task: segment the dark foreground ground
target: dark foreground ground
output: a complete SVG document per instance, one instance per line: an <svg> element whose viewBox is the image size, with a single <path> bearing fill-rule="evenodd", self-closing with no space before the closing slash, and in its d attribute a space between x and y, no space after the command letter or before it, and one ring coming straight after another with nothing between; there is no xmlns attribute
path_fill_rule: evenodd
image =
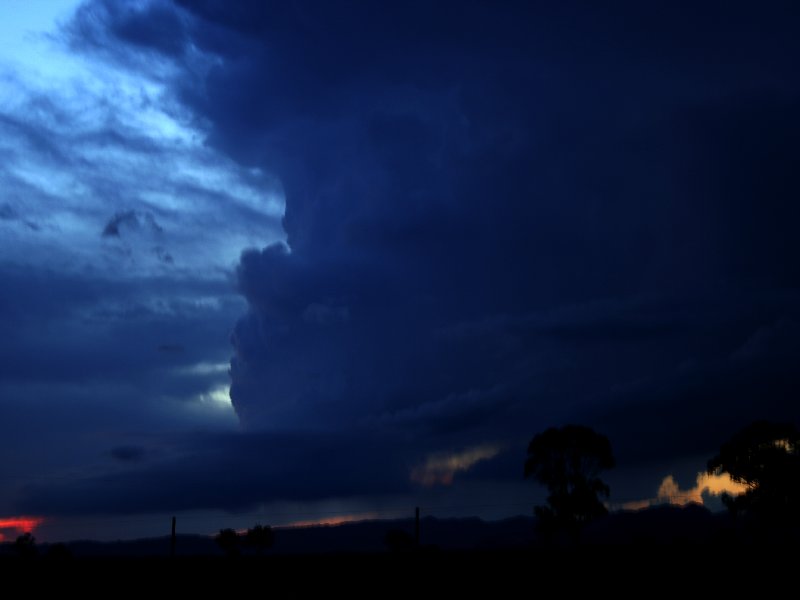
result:
<svg viewBox="0 0 800 600"><path fill-rule="evenodd" d="M360 522L334 527L316 527L275 530L274 547L259 555L251 548L241 547L239 556L226 556L211 536L178 535L172 558L170 537L110 542L75 541L64 545L38 544L34 555L20 556L12 544L0 544L0 587L8 598L12 589L37 597L46 592L72 597L142 597L159 596L225 598L246 594L259 597L418 597L570 597L581 595L613 600L621 596L689 597L706 596L796 597L800 583L800 531L783 526L764 531L698 507L664 507L610 515L585 529L579 542L540 538L534 519L522 517L493 523L474 519L422 519L419 547L414 544L414 520Z"/></svg>
<svg viewBox="0 0 800 600"><path fill-rule="evenodd" d="M486 598L568 596L590 594L596 597L643 596L752 595L758 598L779 593L793 598L798 586L798 548L642 547L619 547L609 546L568 550L456 551L422 550L399 554L388 553L219 557L135 558L107 557L103 558L27 559L7 557L0 560L0 575L7 584L23 583L29 593L52 591L94 597L127 597L131 594L222 597L246 594L260 597L357 596L361 597L436 596L452 597L464 594Z"/></svg>

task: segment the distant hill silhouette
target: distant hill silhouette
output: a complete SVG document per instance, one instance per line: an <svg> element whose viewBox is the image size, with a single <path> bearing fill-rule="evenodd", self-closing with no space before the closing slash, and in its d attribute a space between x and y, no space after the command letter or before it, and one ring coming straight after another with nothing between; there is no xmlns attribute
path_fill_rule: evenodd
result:
<svg viewBox="0 0 800 600"><path fill-rule="evenodd" d="M512 597L527 585L545 595L552 588L596 596L599 590L610 590L614 596L642 595L654 588L700 591L716 595L775 595L794 585L796 552L779 544L765 544L741 536L743 530L728 513L711 513L700 505L656 507L637 512L613 513L587 526L579 544L568 542L559 546L538 537L535 518L523 517L489 523L476 519L423 519L419 550L391 551L386 542L387 531L404 531L411 536L413 520L360 522L334 526L275 530L275 545L261 555L246 546L238 556L227 558L212 536L179 535L174 559L170 557L170 537L103 543L77 540L51 552L56 545L40 544L37 558L25 559L13 551L13 543L0 544L0 569L24 583L54 581L60 594L71 589L83 594L103 576L121 582L125 590L144 595L167 589L176 594L209 594L209 590L224 589L226 593L252 593L253 582L306 595L341 590L372 598L389 590L393 595L415 597L423 589L438 598L466 594L484 597Z"/></svg>
<svg viewBox="0 0 800 600"><path fill-rule="evenodd" d="M292 528L279 528L274 531L274 545L266 554L279 555L386 552L385 536L389 530L404 531L413 536L414 526L413 518L408 520L365 521L332 526L319 526ZM447 550L493 549L526 547L535 535L533 518L521 517L501 521L487 522L477 518L459 519L440 519L429 517L421 520L421 545L426 548L436 547ZM169 536L164 537L112 542L80 541L67 542L66 546L74 557L104 556L121 557L167 556L169 550ZM224 556L223 551L212 536L190 535L178 535L175 553L179 556ZM242 555L256 554L255 550L243 548ZM0 544L0 555L11 551L5 546ZM42 550L47 551L47 544L42 544Z"/></svg>
<svg viewBox="0 0 800 600"><path fill-rule="evenodd" d="M699 505L678 506L664 505L638 511L612 513L588 525L581 543L586 546L603 545L656 545L717 543L732 535L733 522L727 513L713 513ZM498 521L484 521L478 518L444 519L429 517L421 521L421 546L424 551L485 551L548 548L537 530L535 517L519 517ZM317 526L298 528L279 528L274 531L274 546L265 553L272 555L328 554L337 553L388 553L385 540L388 531L402 531L413 536L414 520L408 519L348 523L336 526ZM167 556L170 548L169 537L112 542L75 541L65 544L73 557L134 557ZM213 536L182 535L177 538L176 552L178 556L224 556ZM0 555L13 556L13 546L7 543L0 545ZM243 548L242 555L256 555L256 550ZM47 554L48 544L40 544L42 555Z"/></svg>

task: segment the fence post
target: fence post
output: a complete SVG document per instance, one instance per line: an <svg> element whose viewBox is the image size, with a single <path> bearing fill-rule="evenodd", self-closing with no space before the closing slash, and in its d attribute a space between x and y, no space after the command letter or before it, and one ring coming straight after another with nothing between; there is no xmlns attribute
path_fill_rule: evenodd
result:
<svg viewBox="0 0 800 600"><path fill-rule="evenodd" d="M173 515L171 525L171 537L170 554L173 558L175 556L176 548L176 517Z"/></svg>
<svg viewBox="0 0 800 600"><path fill-rule="evenodd" d="M415 545L419 548L420 536L420 508L417 506L415 509Z"/></svg>

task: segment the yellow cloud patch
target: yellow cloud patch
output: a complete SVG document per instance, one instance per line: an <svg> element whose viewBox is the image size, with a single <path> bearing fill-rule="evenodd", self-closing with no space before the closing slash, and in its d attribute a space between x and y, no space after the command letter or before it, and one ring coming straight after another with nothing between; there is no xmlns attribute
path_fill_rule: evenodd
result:
<svg viewBox="0 0 800 600"><path fill-rule="evenodd" d="M411 480L424 486L428 487L436 485L448 485L452 484L455 474L459 472L465 472L481 461L490 459L498 455L502 449L498 446L486 444L473 447L457 453L436 454L428 457L424 463L412 469L410 476Z"/></svg>
<svg viewBox="0 0 800 600"><path fill-rule="evenodd" d="M734 496L746 492L748 488L745 484L734 482L727 473L718 474L698 473L695 486L689 489L681 490L671 474L664 478L657 493L657 500L661 502L667 502L671 504L683 505L691 503L703 503L703 494L705 493L717 496L726 493Z"/></svg>
<svg viewBox="0 0 800 600"><path fill-rule="evenodd" d="M665 503L682 506L692 503L704 504L703 494L719 496L725 493L735 496L744 493L749 489L747 485L733 481L727 473L713 475L702 472L697 475L695 485L688 489L681 489L672 475L665 476L659 487L655 498L626 502L619 506L625 510L639 510L651 506Z"/></svg>

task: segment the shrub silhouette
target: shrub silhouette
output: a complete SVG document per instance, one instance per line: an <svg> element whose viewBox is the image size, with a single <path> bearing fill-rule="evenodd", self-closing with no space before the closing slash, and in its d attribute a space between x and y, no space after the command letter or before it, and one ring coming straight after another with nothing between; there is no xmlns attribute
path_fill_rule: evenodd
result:
<svg viewBox="0 0 800 600"><path fill-rule="evenodd" d="M557 530L565 530L577 538L582 527L592 520L607 513L607 509L599 498L609 496L609 488L598 476L602 470L612 468L615 463L610 443L607 437L597 433L587 426L567 425L561 428L550 428L534 437L528 447L528 457L525 463L525 476L534 478L547 487L550 493L547 499L548 506L540 506L535 509L541 527L545 533L553 533Z"/></svg>
<svg viewBox="0 0 800 600"><path fill-rule="evenodd" d="M68 547L63 543L57 543L50 546L45 557L49 560L54 561L66 561L72 559L72 554Z"/></svg>
<svg viewBox="0 0 800 600"><path fill-rule="evenodd" d="M390 529L385 535L384 542L390 552L410 552L416 548L415 538L405 531L398 529Z"/></svg>
<svg viewBox="0 0 800 600"><path fill-rule="evenodd" d="M27 532L19 536L18 536L14 544L14 550L20 557L29 558L37 556L38 552L35 541L35 537L29 532Z"/></svg>

